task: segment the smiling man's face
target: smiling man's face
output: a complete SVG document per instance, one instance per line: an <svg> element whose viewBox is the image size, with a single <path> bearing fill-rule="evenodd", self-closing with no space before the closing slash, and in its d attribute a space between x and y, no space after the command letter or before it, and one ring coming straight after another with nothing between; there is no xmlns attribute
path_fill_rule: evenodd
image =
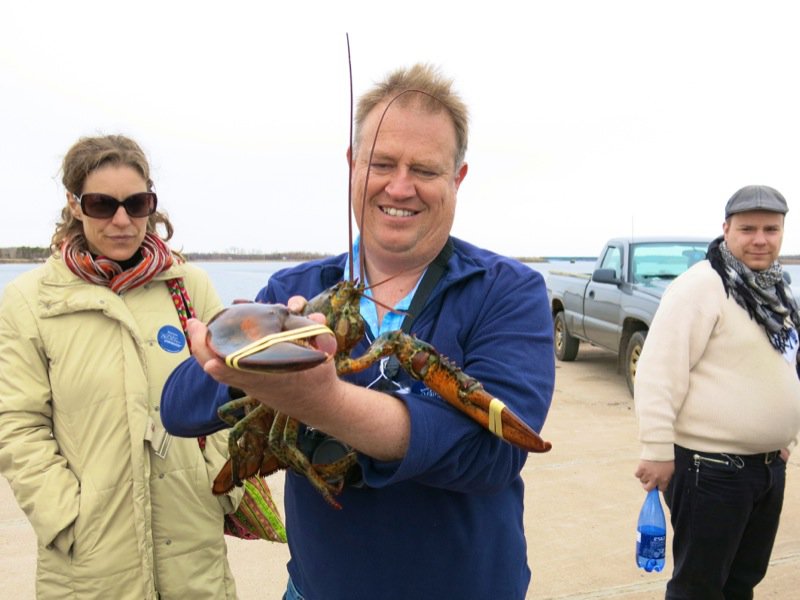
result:
<svg viewBox="0 0 800 600"><path fill-rule="evenodd" d="M396 258L404 264L427 264L438 254L448 238L454 219L457 191L467 171L467 164L455 166L456 134L452 121L446 110L432 112L416 104L391 106L381 123L374 152L370 158L375 132L386 105L385 101L376 106L366 119L353 161L353 210L368 255L382 260ZM364 190L369 167L366 196Z"/></svg>

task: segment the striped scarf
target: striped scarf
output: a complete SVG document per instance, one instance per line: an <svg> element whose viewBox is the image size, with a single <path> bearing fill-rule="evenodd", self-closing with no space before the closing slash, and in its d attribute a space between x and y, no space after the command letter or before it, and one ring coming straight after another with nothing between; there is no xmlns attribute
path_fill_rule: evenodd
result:
<svg viewBox="0 0 800 600"><path fill-rule="evenodd" d="M719 237L709 245L707 257L711 265L720 276L727 295L733 297L738 304L747 311L751 319L763 327L772 345L781 352L785 351L789 342L792 330L800 329L800 315L790 288L785 283L781 266L777 261L764 271L754 271L750 269L730 252L723 237Z"/></svg>
<svg viewBox="0 0 800 600"><path fill-rule="evenodd" d="M143 259L132 267L125 270L115 261L103 256L93 257L89 251L85 237L81 233L65 240L61 249L61 253L67 266L75 275L88 282L107 287L119 295L149 282L157 275L171 267L174 260L173 256L167 245L155 234L147 233L139 250Z"/></svg>

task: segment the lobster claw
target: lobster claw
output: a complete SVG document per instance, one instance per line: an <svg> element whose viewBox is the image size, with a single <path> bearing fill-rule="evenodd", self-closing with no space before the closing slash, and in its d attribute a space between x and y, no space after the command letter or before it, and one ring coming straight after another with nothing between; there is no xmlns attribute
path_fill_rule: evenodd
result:
<svg viewBox="0 0 800 600"><path fill-rule="evenodd" d="M234 369L261 372L288 372L311 368L328 360L330 354L317 348L314 342L316 336L324 334L334 335L329 328L309 319L290 312L285 306L277 304L241 303L222 310L208 324L207 343L210 349Z"/></svg>

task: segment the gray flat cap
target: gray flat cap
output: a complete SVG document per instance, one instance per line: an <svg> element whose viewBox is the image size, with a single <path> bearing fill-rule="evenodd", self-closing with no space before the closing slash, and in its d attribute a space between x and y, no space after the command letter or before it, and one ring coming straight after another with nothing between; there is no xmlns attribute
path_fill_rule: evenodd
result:
<svg viewBox="0 0 800 600"><path fill-rule="evenodd" d="M780 213L785 215L788 211L788 206L784 197L778 191L771 187L761 185L745 186L737 191L729 200L726 205L725 214L726 219L733 214L750 211L755 211L759 210Z"/></svg>

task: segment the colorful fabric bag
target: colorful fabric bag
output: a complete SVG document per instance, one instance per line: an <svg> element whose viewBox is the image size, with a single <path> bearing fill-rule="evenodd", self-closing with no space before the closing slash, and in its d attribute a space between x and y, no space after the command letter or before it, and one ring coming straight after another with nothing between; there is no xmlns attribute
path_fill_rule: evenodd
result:
<svg viewBox="0 0 800 600"><path fill-rule="evenodd" d="M235 513L225 515L224 526L225 534L244 539L263 539L275 542L286 543L287 539L284 525L267 483L262 476L257 475L251 477L244 481L245 493Z"/></svg>

